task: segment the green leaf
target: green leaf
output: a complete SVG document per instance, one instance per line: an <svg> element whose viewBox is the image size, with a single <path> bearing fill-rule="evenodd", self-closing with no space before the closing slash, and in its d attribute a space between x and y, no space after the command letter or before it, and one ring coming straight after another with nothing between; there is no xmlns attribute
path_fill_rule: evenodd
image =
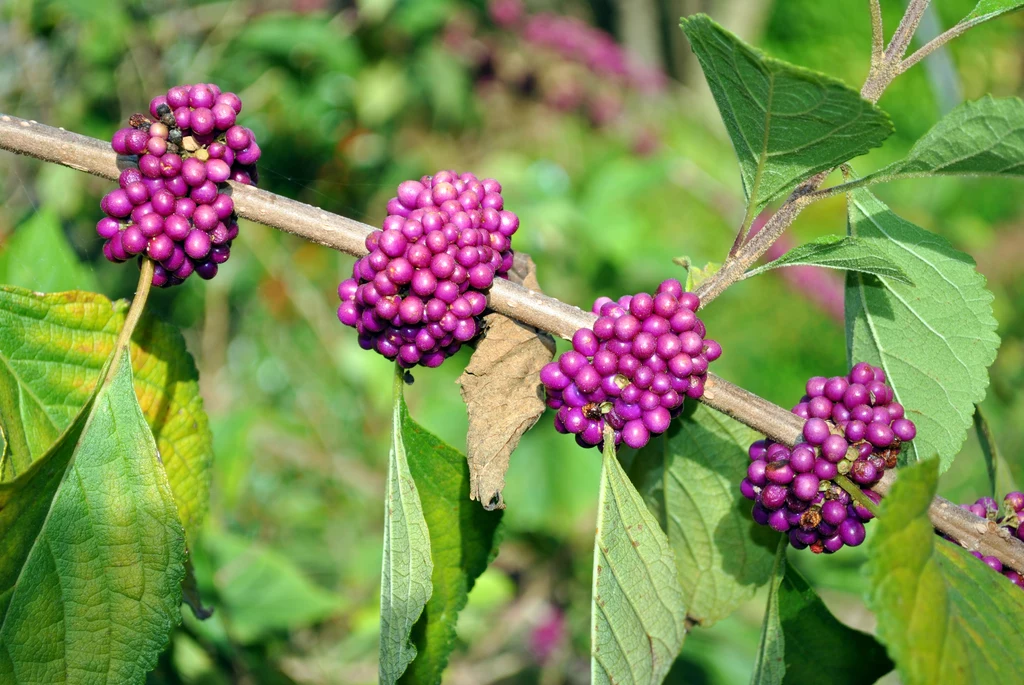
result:
<svg viewBox="0 0 1024 685"><path fill-rule="evenodd" d="M702 67L739 159L744 190L749 204L747 221L769 203L786 195L802 181L816 173L831 169L881 144L894 130L886 114L841 82L825 75L764 56L703 15L682 19L682 26Z"/></svg>
<svg viewBox="0 0 1024 685"><path fill-rule="evenodd" d="M215 570L212 576L217 598L218 612L222 610L232 639L244 645L254 644L273 634L307 627L337 614L344 607L341 597L318 586L288 557L249 538L207 526L201 539L202 549L212 562Z"/></svg>
<svg viewBox="0 0 1024 685"><path fill-rule="evenodd" d="M389 454L385 515L383 561L382 565L379 678L384 683L395 683L417 655L417 649L410 640L410 633L420 616L432 593L431 579L433 568L430 537L416 485L409 468L403 428L408 419L403 394L404 371L396 365L394 381L394 401L391 448Z"/></svg>
<svg viewBox="0 0 1024 685"><path fill-rule="evenodd" d="M8 469L3 477L15 477L50 447L94 391L102 368L123 325L127 302L112 303L102 295L77 291L43 295L12 287L0 287L0 423L4 424L10 441ZM207 507L212 449L212 439L199 393L197 369L178 330L145 315L133 334L131 350L137 398L155 437L183 524L190 539L196 535Z"/></svg>
<svg viewBox="0 0 1024 685"><path fill-rule="evenodd" d="M778 685L782 683L787 671L786 662L785 637L779 614L779 590L787 570L786 552L789 542L788 537L780 536L773 569L759 643L755 658L755 663L751 679L751 685Z"/></svg>
<svg viewBox="0 0 1024 685"><path fill-rule="evenodd" d="M800 265L817 266L827 268L865 273L893 279L904 283L911 284L910 280L897 263L892 260L876 239L861 237L828 235L792 249L776 260L750 270L744 277L748 278L775 268Z"/></svg>
<svg viewBox="0 0 1024 685"><path fill-rule="evenodd" d="M0 254L0 283L18 286L41 292L55 292L74 289L95 290L97 286L93 272L82 264L69 243L56 213L53 209L43 208L18 227Z"/></svg>
<svg viewBox="0 0 1024 685"><path fill-rule="evenodd" d="M684 290L688 292L693 292L699 285L719 271L721 267L721 263L711 262L706 263L703 268L695 266L688 256L674 258L673 262L687 270L684 284Z"/></svg>
<svg viewBox="0 0 1024 685"><path fill-rule="evenodd" d="M417 655L400 681L420 685L439 683L455 640L458 614L465 606L474 583L496 554L500 537L497 532L503 511L488 511L470 499L470 476L466 457L412 421L402 400L401 404L401 432L410 471L419 488L420 498L430 537L430 547L433 564L431 595L422 615L411 631Z"/></svg>
<svg viewBox="0 0 1024 685"><path fill-rule="evenodd" d="M874 682L893 669L893 664L886 654L885 648L871 635L848 627L835 618L796 568L788 565L778 593L779 617L785 640L785 657L786 671L783 683L798 685L815 682L821 679L823 664L830 685L857 685Z"/></svg>
<svg viewBox="0 0 1024 685"><path fill-rule="evenodd" d="M855 190L848 195L849 230L852 235L886 240L879 243L894 262L899 263L916 286L858 273L848 273L846 289L846 322L848 350L851 362L865 361L882 367L898 401L917 426L917 438L902 450L901 460L913 462L938 454L943 471L950 465L966 437L975 404L983 400L989 381L987 370L995 358L999 342L992 310L993 295L986 289L984 277L976 271L973 258L953 248L947 241L902 219L866 190Z"/></svg>
<svg viewBox="0 0 1024 685"><path fill-rule="evenodd" d="M1024 103L1018 98L1006 98L996 99L988 95L979 100L966 102L951 111L936 123L912 148L906 157L855 182L858 186L900 178L940 175L987 175L1024 176Z"/></svg>
<svg viewBox="0 0 1024 685"><path fill-rule="evenodd" d="M0 682L45 682L142 683L180 618L181 581L184 575L185 539L153 438L133 392L131 368L125 355L111 379L51 449L17 479L0 485L0 533L6 545L0 564Z"/></svg>
<svg viewBox="0 0 1024 685"><path fill-rule="evenodd" d="M696 623L709 626L729 615L771 577L778 534L757 524L750 518L750 503L740 495L738 484L745 475L749 464L748 446L762 437L731 418L695 402L687 404L682 416L673 422L667 433L653 438L647 446L638 452L630 469L630 476L666 533L674 551L676 566L688 615Z"/></svg>
<svg viewBox="0 0 1024 685"><path fill-rule="evenodd" d="M591 617L591 678L593 683L660 683L668 672L680 650L686 633L686 611L682 590L674 571L673 554L668 540L618 462L613 441L606 438L598 506L597 531L595 541Z"/></svg>
<svg viewBox="0 0 1024 685"><path fill-rule="evenodd" d="M961 23L970 23L974 25L996 18L1002 15L1024 7L1024 1L1020 0L980 0L971 13L964 18Z"/></svg>
<svg viewBox="0 0 1024 685"><path fill-rule="evenodd" d="M1024 620L1024 592L959 546L936 536L927 512L936 490L938 463L931 461L900 469L898 480L882 502L880 515L868 543L867 571L871 585L866 601L878 618L878 634L896 665L903 683L910 685L942 683L1019 682L1024 669L1024 652L1020 648L1020 635Z"/></svg>

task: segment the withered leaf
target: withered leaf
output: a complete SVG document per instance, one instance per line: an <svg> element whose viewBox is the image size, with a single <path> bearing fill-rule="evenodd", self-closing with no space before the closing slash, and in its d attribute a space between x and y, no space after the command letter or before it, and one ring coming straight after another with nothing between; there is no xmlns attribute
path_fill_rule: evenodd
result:
<svg viewBox="0 0 1024 685"><path fill-rule="evenodd" d="M555 349L552 336L493 312L484 317L485 336L480 340L465 370L458 381L468 411L467 457L470 473L470 498L481 502L486 510L505 508L502 492L511 455L523 434L536 423L545 408L539 374L542 367L552 359ZM518 253L509 279L539 293L540 289L536 276L536 267L528 255Z"/></svg>

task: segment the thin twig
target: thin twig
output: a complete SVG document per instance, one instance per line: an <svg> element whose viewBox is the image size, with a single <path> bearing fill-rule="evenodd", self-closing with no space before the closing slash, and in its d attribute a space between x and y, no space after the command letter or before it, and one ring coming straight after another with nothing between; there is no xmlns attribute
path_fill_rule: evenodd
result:
<svg viewBox="0 0 1024 685"><path fill-rule="evenodd" d="M872 69L877 68L881 65L884 58L884 49L885 51L883 20L880 4L880 0L871 0L870 4L872 25L872 41L871 64Z"/></svg>
<svg viewBox="0 0 1024 685"><path fill-rule="evenodd" d="M813 201L812 191L823 181L828 172L822 172L811 179L796 190L790 197L772 216L759 231L738 250L736 254L728 259L719 270L698 286L696 293L700 298L703 306L707 305L734 283L743 279L745 274L789 227L804 208Z"/></svg>
<svg viewBox="0 0 1024 685"><path fill-rule="evenodd" d="M908 7L885 52L885 61L897 63L902 59L908 48L927 8L931 0L910 0Z"/></svg>
<svg viewBox="0 0 1024 685"><path fill-rule="evenodd" d="M124 352L130 350L131 337L143 313L151 288L155 265L153 261L143 257L138 285L120 332L115 342L113 354L110 362L101 384L107 384L114 375Z"/></svg>
<svg viewBox="0 0 1024 685"><path fill-rule="evenodd" d="M865 493L857 484L844 475L840 474L834 478L834 482L849 494L856 504L860 505L877 518L878 512L877 505Z"/></svg>
<svg viewBox="0 0 1024 685"><path fill-rule="evenodd" d="M953 39L958 37L979 23L972 21L959 23L933 39L927 43L901 62L899 66L899 73L903 73L932 53Z"/></svg>
<svg viewBox="0 0 1024 685"><path fill-rule="evenodd" d="M230 182L236 212L243 217L355 256L366 255L365 238L374 228L363 223L255 188ZM110 179L117 179L121 169L135 164L132 158L118 157L101 141L0 113L0 149L31 156ZM491 309L528 325L568 339L580 328L590 327L596 319L595 315L568 304L500 278L491 286L487 302ZM802 440L803 419L709 372L702 402L776 441L792 446ZM936 528L972 548L997 557L1012 568L1024 570L1024 543L1016 540L992 539L991 533L973 529L964 523L964 510L937 497L929 511ZM824 173L809 180L744 247L759 257L792 221L806 203L803 196L824 179Z"/></svg>

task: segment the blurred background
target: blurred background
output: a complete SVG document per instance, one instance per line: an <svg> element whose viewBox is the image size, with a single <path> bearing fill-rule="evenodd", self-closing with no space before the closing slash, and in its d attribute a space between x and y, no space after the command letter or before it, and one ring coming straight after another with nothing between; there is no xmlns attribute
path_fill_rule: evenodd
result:
<svg viewBox="0 0 1024 685"><path fill-rule="evenodd" d="M242 95L242 119L262 145L260 187L377 225L398 182L449 167L501 180L507 206L523 219L514 246L534 256L545 292L586 308L596 296L651 290L661 279L685 275L671 257L687 257L697 266L723 259L744 212L737 165L700 70L677 26L679 16L701 10L774 56L834 75L857 88L866 76L870 43L868 3L809 0L475 0L306 0L222 1L7 0L0 4L0 111L108 140L130 115L173 84L212 81ZM151 297L151 308L183 330L197 362L215 440L213 494L206 528L193 553L200 584L214 617L200 624L187 609L151 683L375 683L383 490L388 440L391 364L358 348L355 334L336 321L336 284L350 273L351 258L244 221L230 261L210 284L196 279ZM499 557L478 583L460 620L447 683L588 683L589 592L599 456L554 433L548 414L514 452L505 492L504 539ZM984 407L1010 468L999 491L1024 482L1024 290L1024 186L1007 180L905 180L876 190L898 213L972 253L994 293L1002 345ZM733 287L702 315L726 350L715 372L785 407L797 402L807 376L845 373L841 277L834 272L790 269L761 276ZM113 298L132 295L137 270L106 263L94 228L109 181L0 152L0 283L98 290ZM966 98L1024 93L1024 12L976 28L897 80L880 101L898 129L886 145L854 163L862 174L897 158L945 112ZM690 634L669 682L732 683L749 679L764 603L761 593L726 621ZM418 371L407 396L414 418L461 450L465 447L466 415L454 382L469 357L466 350L439 369ZM870 631L857 549L834 557L790 554L842 621ZM958 502L990 493L974 435L942 483L942 494ZM811 205L787 234L783 248L844 229L844 203L837 199ZM935 0L921 35L935 35L969 12L976 0ZM48 246L37 262L5 259L4 253L37 240ZM890 33L903 9L896 1L883 3Z"/></svg>

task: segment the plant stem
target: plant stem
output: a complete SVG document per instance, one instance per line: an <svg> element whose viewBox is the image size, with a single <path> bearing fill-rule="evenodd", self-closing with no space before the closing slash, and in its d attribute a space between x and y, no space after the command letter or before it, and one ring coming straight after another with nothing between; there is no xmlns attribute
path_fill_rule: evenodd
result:
<svg viewBox="0 0 1024 685"><path fill-rule="evenodd" d="M931 0L910 0L908 7L890 42L885 55L887 61L899 62L902 58L909 46L924 14Z"/></svg>
<svg viewBox="0 0 1024 685"><path fill-rule="evenodd" d="M903 73L923 59L953 39L958 37L980 22L974 21L969 22L961 22L934 38L916 51L900 63L899 69L900 73Z"/></svg>
<svg viewBox="0 0 1024 685"><path fill-rule="evenodd" d="M860 487L845 475L839 474L834 478L834 482L847 492L856 503L869 511L874 517L878 517L878 510L877 506L864 492Z"/></svg>
<svg viewBox="0 0 1024 685"><path fill-rule="evenodd" d="M354 256L366 255L365 237L376 229L363 223L249 186L230 182L236 211L240 216ZM117 179L121 169L134 164L132 158L119 158L102 141L6 115L0 115L0 148L52 162L113 180ZM576 330L593 325L596 316L579 308L499 278L489 290L488 304L491 309L530 326L570 340ZM709 372L702 403L730 416L772 439L791 446L801 439L803 422L799 417ZM1013 568L1024 568L1024 543L1016 540L1004 540L990 532L973 530L969 517L980 519L941 498L935 498L929 513L936 528L975 549L994 556ZM745 263L753 263L785 229L806 203L803 197L825 177L823 173L809 180L743 248ZM140 310L143 302L137 294L131 308ZM741 267L735 281L742 276L745 269ZM715 294L725 289L716 285Z"/></svg>
<svg viewBox="0 0 1024 685"><path fill-rule="evenodd" d="M797 187L787 200L756 235L738 248L734 245L721 269L699 287L697 291L703 306L712 301L729 287L743 278L746 272L790 226L806 205L827 196L815 193L831 171L823 171L807 179ZM907 10L880 62L873 65L861 91L861 96L873 103L877 102L886 88L899 73L901 60L926 9L930 0L911 0ZM876 15L876 2L872 2L873 42L877 41L881 26L880 7ZM740 233L744 234L745 228L741 226Z"/></svg>
<svg viewBox="0 0 1024 685"><path fill-rule="evenodd" d="M874 69L880 66L884 58L884 34L883 21L880 4L880 0L871 0L870 5L872 25L872 37L871 68Z"/></svg>
<svg viewBox="0 0 1024 685"><path fill-rule="evenodd" d="M143 313L151 288L155 264L150 258L143 258L138 285L120 332L115 342L112 360L103 379L104 384L109 382L118 367L124 352L130 349L131 337Z"/></svg>

